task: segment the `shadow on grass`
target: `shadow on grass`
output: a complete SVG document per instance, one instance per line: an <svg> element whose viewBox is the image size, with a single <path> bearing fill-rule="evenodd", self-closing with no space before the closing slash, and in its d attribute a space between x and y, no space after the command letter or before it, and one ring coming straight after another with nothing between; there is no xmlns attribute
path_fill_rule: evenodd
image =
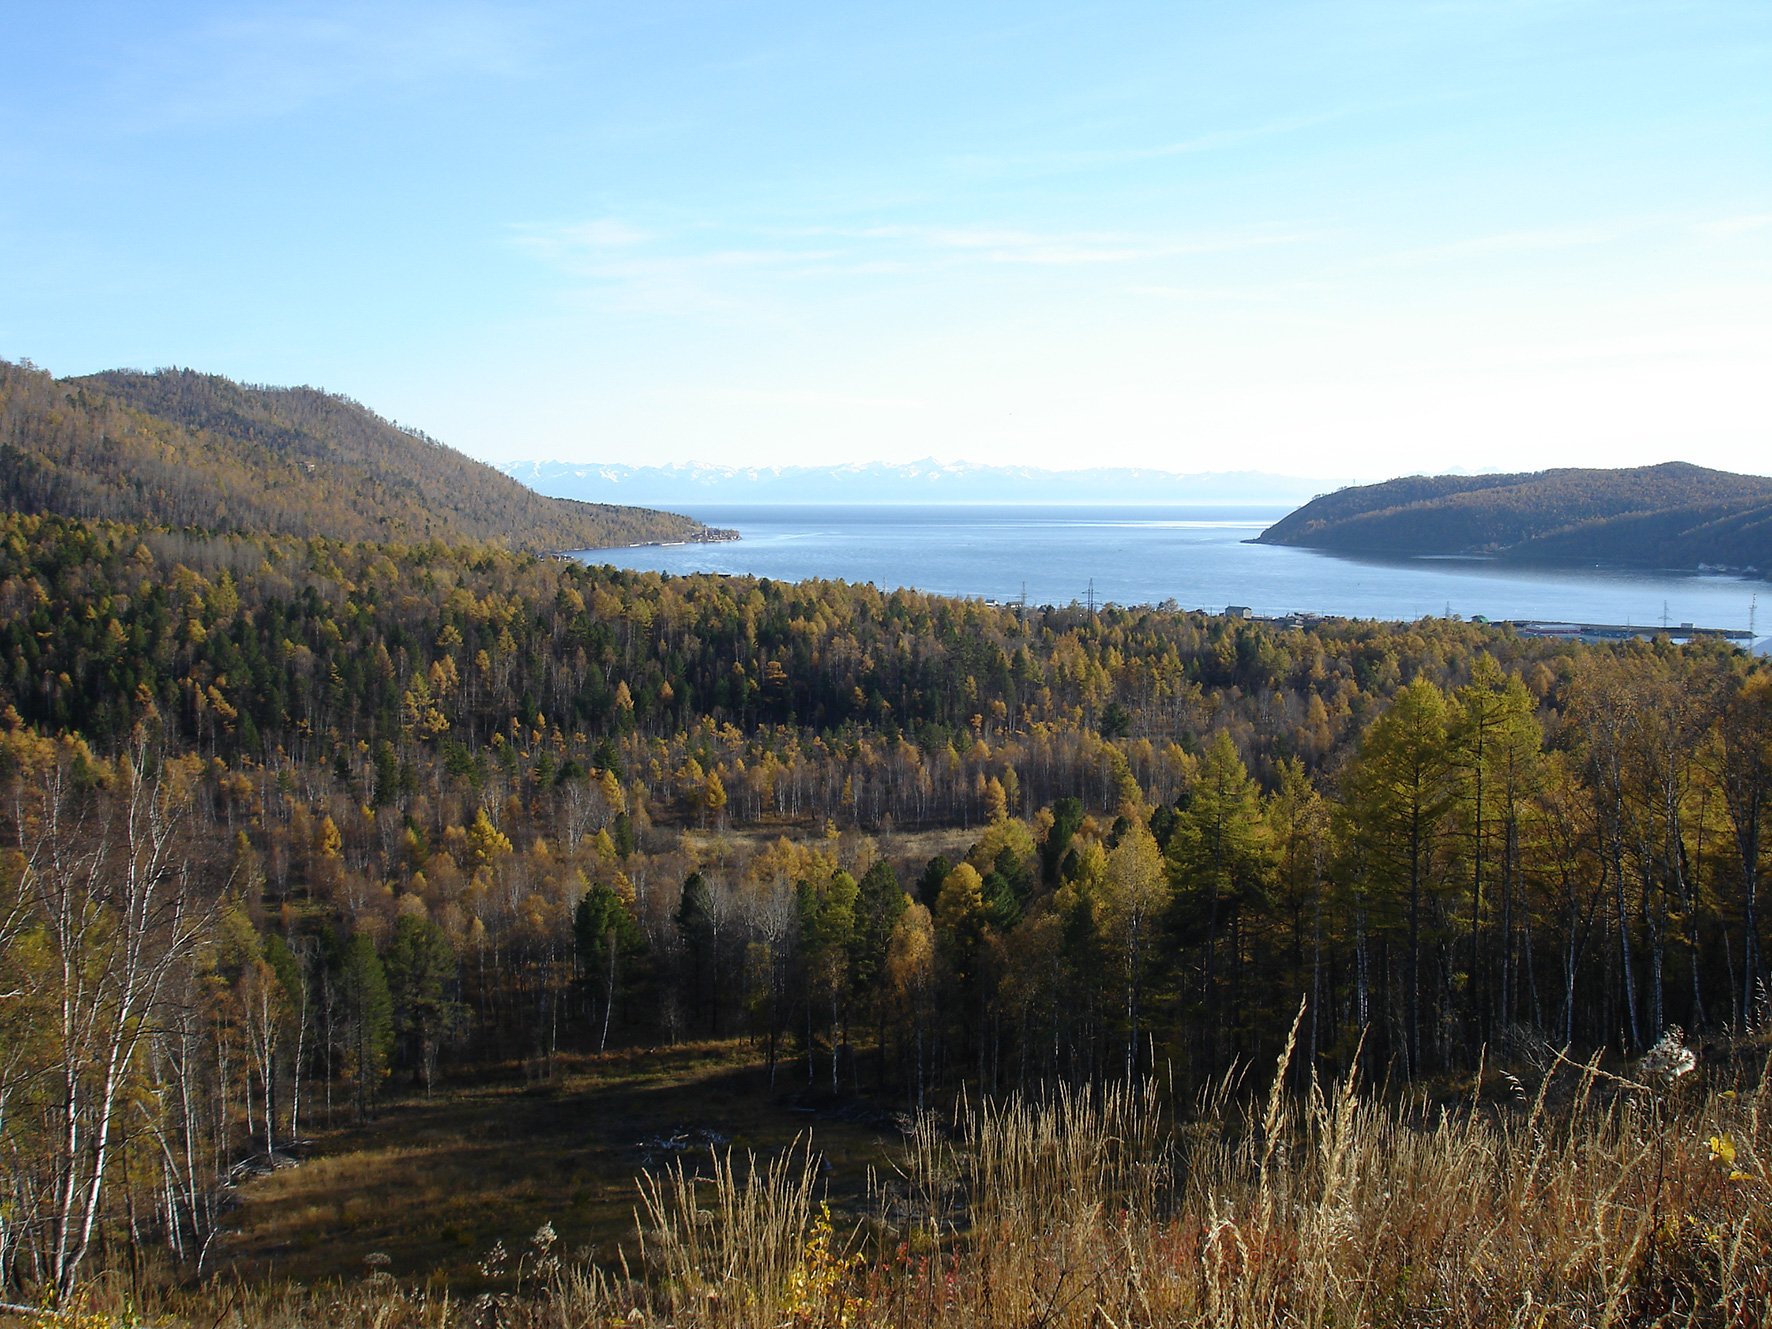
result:
<svg viewBox="0 0 1772 1329"><path fill-rule="evenodd" d="M494 1082L458 1085L434 1096L394 1100L374 1121L321 1133L304 1164L251 1180L240 1188L213 1266L227 1277L308 1283L382 1268L400 1280L444 1277L458 1290L472 1290L482 1282L481 1261L497 1241L515 1257L543 1222L552 1223L563 1251L610 1265L635 1258L636 1177L644 1167L660 1170L679 1157L690 1170L706 1163L709 1139L742 1159L748 1151L770 1157L809 1132L832 1196L861 1195L869 1168L886 1163L898 1141L864 1125L796 1110L786 1093L770 1094L763 1070L744 1045L711 1044L565 1060L553 1081L528 1085Z"/></svg>

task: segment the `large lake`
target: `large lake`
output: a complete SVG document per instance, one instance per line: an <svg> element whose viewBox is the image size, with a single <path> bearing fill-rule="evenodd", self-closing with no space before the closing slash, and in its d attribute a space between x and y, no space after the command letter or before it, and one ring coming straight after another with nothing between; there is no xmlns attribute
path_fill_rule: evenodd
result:
<svg viewBox="0 0 1772 1329"><path fill-rule="evenodd" d="M1407 620L1449 613L1468 616L1745 629L1762 580L1723 576L1659 574L1596 569L1529 569L1470 559L1380 560L1245 543L1288 511L1284 508L933 506L700 506L682 509L708 525L737 529L738 542L587 551L578 557L630 569L745 574L791 581L817 576L1008 602L1025 594L1029 604L1148 603L1221 611L1228 605L1247 605L1263 616L1299 611L1341 616Z"/></svg>

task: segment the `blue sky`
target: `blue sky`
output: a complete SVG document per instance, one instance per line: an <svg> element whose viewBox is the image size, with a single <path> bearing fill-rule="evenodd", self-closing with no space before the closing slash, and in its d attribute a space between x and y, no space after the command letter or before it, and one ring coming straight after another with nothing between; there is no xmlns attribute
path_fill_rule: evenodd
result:
<svg viewBox="0 0 1772 1329"><path fill-rule="evenodd" d="M1114 464L1373 479L1404 472L1685 461L1772 472L1772 3L1728 2L1089 3L547 4L14 4L0 21L0 354L65 374L178 364L257 382L324 385L488 460L713 461L755 464L928 457L1067 466Z"/></svg>

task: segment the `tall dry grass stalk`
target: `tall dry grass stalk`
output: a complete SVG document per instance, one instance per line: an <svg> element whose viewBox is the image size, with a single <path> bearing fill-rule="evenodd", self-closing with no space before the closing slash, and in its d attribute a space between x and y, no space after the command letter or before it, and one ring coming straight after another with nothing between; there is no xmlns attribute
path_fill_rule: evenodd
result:
<svg viewBox="0 0 1772 1329"><path fill-rule="evenodd" d="M536 1296L467 1303L382 1283L297 1295L247 1292L238 1312L211 1300L167 1312L209 1325L631 1325L753 1329L818 1325L937 1329L1128 1329L1132 1326L1491 1327L1638 1325L1755 1326L1772 1320L1772 1065L1747 1087L1616 1076L1565 1060L1505 1101L1383 1100L1347 1083L1290 1093L1290 1039L1266 1094L1252 1102L1227 1081L1204 1101L1214 1116L1169 1126L1153 1088L1117 1086L959 1109L950 1120L920 1122L898 1170L876 1188L872 1226L857 1225L850 1250L816 1211L817 1175L810 1147L747 1168L717 1157L704 1177L679 1168L641 1180L645 1267L632 1278L565 1269Z"/></svg>
<svg viewBox="0 0 1772 1329"><path fill-rule="evenodd" d="M661 1173L643 1173L640 1178L641 1211L638 1217L642 1258L674 1322L705 1321L744 1328L778 1325L790 1279L802 1263L813 1216L818 1167L809 1138L802 1136L791 1150L763 1163L750 1154L740 1168L730 1152L711 1151L706 1175L679 1162Z"/></svg>
<svg viewBox="0 0 1772 1329"><path fill-rule="evenodd" d="M1387 1102L1363 1095L1353 1082L1287 1094L1293 1043L1289 1038L1263 1101L1238 1105L1227 1085L1207 1097L1215 1115L1160 1133L1154 1098L1120 1089L963 1113L953 1139L909 1174L945 1178L968 1199L963 1217L948 1219L947 1260L904 1260L878 1323L930 1325L1471 1326L1772 1323L1772 1154L1765 1069L1748 1095L1721 1087L1699 1094L1670 1081L1605 1076L1595 1064L1567 1065L1509 1103ZM925 1132L913 1145L912 1158L926 1157L937 1138Z"/></svg>

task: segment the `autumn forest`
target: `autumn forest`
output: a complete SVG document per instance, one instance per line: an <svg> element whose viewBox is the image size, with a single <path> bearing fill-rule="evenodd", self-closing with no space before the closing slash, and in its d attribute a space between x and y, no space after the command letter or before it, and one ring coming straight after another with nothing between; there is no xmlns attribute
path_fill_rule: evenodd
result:
<svg viewBox="0 0 1772 1329"><path fill-rule="evenodd" d="M205 1272L241 1162L479 1076L543 1081L563 1056L726 1040L755 1058L760 1093L922 1112L966 1095L1023 1100L1144 1083L1185 1104L1239 1066L1271 1065L1293 1029L1290 1083L1362 1081L1433 1093L1491 1065L1542 1069L1556 1057L1636 1059L1678 1028L1693 1046L1739 1038L1767 1019L1759 888L1772 775L1772 672L1720 643L1577 646L1449 620L1273 625L1142 607L1008 607L849 584L626 573L489 542L256 534L43 511L0 517L0 824L0 1286L70 1292L133 1248L190 1277Z"/></svg>

